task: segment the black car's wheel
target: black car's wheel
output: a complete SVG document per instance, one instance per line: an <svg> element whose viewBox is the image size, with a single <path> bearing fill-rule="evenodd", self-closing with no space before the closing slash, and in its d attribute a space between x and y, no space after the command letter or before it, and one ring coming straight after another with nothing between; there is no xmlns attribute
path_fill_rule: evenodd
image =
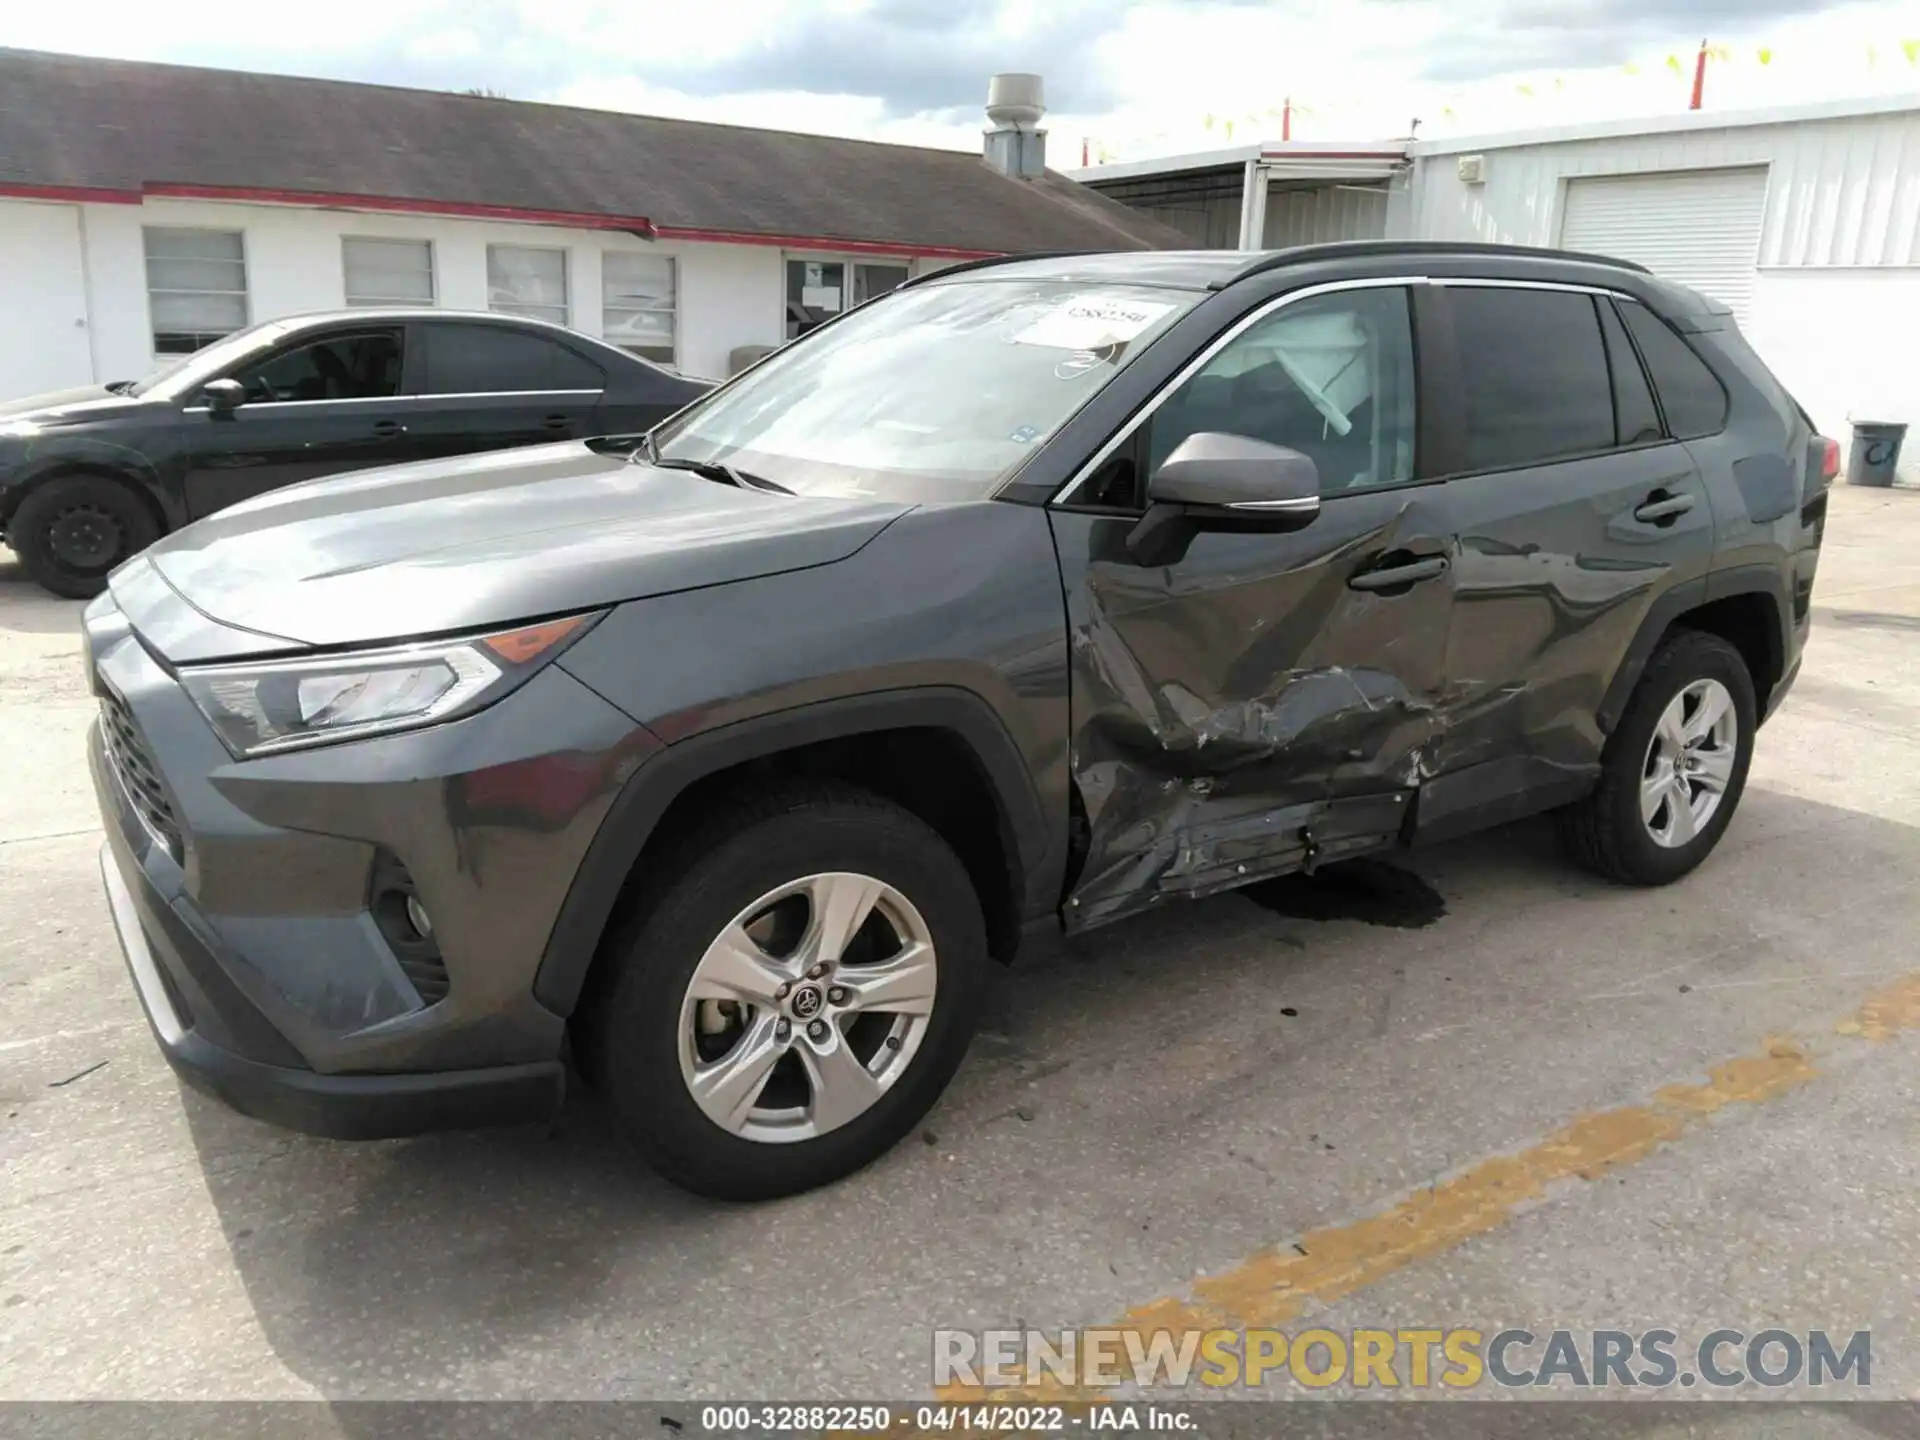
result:
<svg viewBox="0 0 1920 1440"><path fill-rule="evenodd" d="M88 598L101 592L112 569L159 538L160 527L148 506L127 485L101 474L70 474L41 482L21 501L8 526L8 538L29 576L52 593L68 598Z"/></svg>
<svg viewBox="0 0 1920 1440"><path fill-rule="evenodd" d="M1681 630L1664 641L1650 660L1604 753L1601 780L1591 796L1561 812L1563 834L1575 859L1601 875L1629 884L1658 885L1676 880L1696 867L1715 847L1738 805L1748 772L1756 723L1755 687L1741 654L1725 640L1702 632Z"/></svg>
<svg viewBox="0 0 1920 1440"><path fill-rule="evenodd" d="M615 968L598 982L579 1031L583 1065L607 1094L624 1130L662 1174L691 1190L721 1199L764 1199L801 1191L847 1175L889 1149L931 1108L961 1061L976 1024L987 953L981 909L965 868L945 842L918 817L863 790L829 784L785 788L719 816L679 852L684 857L603 960Z"/></svg>

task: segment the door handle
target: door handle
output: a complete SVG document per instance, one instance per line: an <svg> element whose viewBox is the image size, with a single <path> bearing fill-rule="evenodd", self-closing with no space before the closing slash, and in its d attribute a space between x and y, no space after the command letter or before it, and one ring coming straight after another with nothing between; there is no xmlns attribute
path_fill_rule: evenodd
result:
<svg viewBox="0 0 1920 1440"><path fill-rule="evenodd" d="M383 439L398 438L406 433L406 426L398 421L390 420L379 420L374 423L372 430L375 437Z"/></svg>
<svg viewBox="0 0 1920 1440"><path fill-rule="evenodd" d="M1428 556L1405 563L1359 572L1348 579L1349 588L1364 591L1382 591L1411 585L1436 578L1447 570L1449 561L1443 556Z"/></svg>
<svg viewBox="0 0 1920 1440"><path fill-rule="evenodd" d="M1657 524L1666 523L1691 510L1695 503L1692 494L1672 494L1662 491L1656 491L1632 512L1635 519L1644 522Z"/></svg>
<svg viewBox="0 0 1920 1440"><path fill-rule="evenodd" d="M564 414L550 414L543 419L543 428L552 431L571 431L573 424L573 418Z"/></svg>

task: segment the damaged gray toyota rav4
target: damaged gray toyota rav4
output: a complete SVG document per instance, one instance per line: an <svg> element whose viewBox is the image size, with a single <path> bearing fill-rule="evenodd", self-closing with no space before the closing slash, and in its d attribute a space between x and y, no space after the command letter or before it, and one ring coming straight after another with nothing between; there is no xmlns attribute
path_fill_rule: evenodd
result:
<svg viewBox="0 0 1920 1440"><path fill-rule="evenodd" d="M1575 859L1629 885L1676 881L1710 853L1738 807L1757 730L1798 670L1835 451L1747 346L1725 308L1619 261L1495 247L1359 243L1278 252L1024 257L923 277L816 330L682 411L637 445L572 443L366 471L269 493L176 532L122 567L84 615L106 890L138 995L174 1068L247 1114L328 1136L373 1137L550 1115L573 1068L604 1093L619 1128L673 1181L716 1197L774 1197L835 1179L882 1154L931 1108L967 1050L990 967L1030 941L1316 865L1555 810Z"/></svg>

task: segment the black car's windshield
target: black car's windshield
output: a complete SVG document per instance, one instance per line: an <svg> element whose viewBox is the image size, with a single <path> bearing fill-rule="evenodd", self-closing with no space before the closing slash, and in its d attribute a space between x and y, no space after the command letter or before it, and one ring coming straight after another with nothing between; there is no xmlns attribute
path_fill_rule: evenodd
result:
<svg viewBox="0 0 1920 1440"><path fill-rule="evenodd" d="M162 399L175 399L183 396L237 360L291 329L285 321L267 321L230 334L187 355L167 363L134 383L122 393L137 396L153 394Z"/></svg>
<svg viewBox="0 0 1920 1440"><path fill-rule="evenodd" d="M1160 333L1201 298L1193 292L1128 285L983 278L928 285L897 292L771 358L748 375L654 434L661 458L723 464L802 494L869 495L917 501L984 497Z"/></svg>

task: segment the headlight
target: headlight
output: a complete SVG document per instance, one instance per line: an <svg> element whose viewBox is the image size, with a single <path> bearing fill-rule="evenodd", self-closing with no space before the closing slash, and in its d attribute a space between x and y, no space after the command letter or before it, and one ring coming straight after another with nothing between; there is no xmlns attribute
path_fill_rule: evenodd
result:
<svg viewBox="0 0 1920 1440"><path fill-rule="evenodd" d="M182 668L180 681L229 750L240 758L421 727L469 714L501 698L564 650L599 618L598 614L572 617L461 640L240 665Z"/></svg>
<svg viewBox="0 0 1920 1440"><path fill-rule="evenodd" d="M29 439L36 437L43 428L39 423L28 419L0 420L0 438Z"/></svg>

